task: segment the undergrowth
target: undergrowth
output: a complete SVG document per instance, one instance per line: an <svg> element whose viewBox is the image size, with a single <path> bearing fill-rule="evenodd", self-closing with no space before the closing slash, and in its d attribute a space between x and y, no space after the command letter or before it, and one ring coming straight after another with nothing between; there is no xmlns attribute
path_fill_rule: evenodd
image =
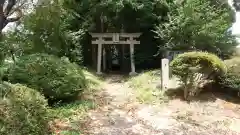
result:
<svg viewBox="0 0 240 135"><path fill-rule="evenodd" d="M163 102L167 100L167 98L164 93L159 87L161 82L161 77L160 70L150 70L152 71L147 71L139 74L139 75L129 78L128 83L131 88L133 88L136 93L136 97L139 102L143 103L154 104L158 104Z"/></svg>
<svg viewBox="0 0 240 135"><path fill-rule="evenodd" d="M93 75L93 72L86 69L84 69L83 72L87 81L88 81L88 92L89 90L93 92L93 91L98 90L100 90L102 87L101 83L102 84L104 83L104 79L100 77L95 75L94 73Z"/></svg>
<svg viewBox="0 0 240 135"><path fill-rule="evenodd" d="M53 134L51 135L77 135L82 134L82 128L81 130L82 125L85 121L85 119L89 110L94 108L98 105L94 102L94 99L88 99L84 98L89 96L94 97L94 93L101 89L102 87L103 79L99 77L98 77L91 72L87 70L83 70L83 72L88 82L88 86L86 90L84 91L84 95L82 99L82 97L78 100L74 102L70 103L62 103L56 104L49 110L49 114L53 120L51 124ZM63 126L58 126L61 125Z"/></svg>

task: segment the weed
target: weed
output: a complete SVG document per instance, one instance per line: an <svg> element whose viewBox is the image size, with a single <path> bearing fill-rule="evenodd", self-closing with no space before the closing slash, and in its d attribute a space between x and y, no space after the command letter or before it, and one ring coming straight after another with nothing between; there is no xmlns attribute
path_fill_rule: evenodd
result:
<svg viewBox="0 0 240 135"><path fill-rule="evenodd" d="M91 109L95 107L95 104L91 101L79 101L69 104L57 104L52 108L51 108L50 112L51 116L55 117L53 118L63 119L70 118L74 116L83 117L89 109Z"/></svg>
<svg viewBox="0 0 240 135"><path fill-rule="evenodd" d="M163 102L167 100L167 98L162 90L157 87L161 82L161 78L160 71L158 70L154 70L146 72L140 74L140 75L132 77L128 81L129 86L133 88L135 90L136 94L136 98L137 98L139 102L153 104L158 104Z"/></svg>

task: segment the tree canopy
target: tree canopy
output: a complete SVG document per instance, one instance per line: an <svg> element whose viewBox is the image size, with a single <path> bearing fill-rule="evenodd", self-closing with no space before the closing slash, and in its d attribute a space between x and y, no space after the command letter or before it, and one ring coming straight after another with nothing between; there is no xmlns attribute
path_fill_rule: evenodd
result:
<svg viewBox="0 0 240 135"><path fill-rule="evenodd" d="M91 48L90 38L87 32L142 32L141 43L136 49L135 56L136 63L143 63L144 66L146 61L151 61L155 64L157 59L160 55L156 55L158 52L163 53L166 51L177 50L186 51L190 49L209 51L222 56L229 55L236 44L233 39L233 37L226 32L231 25L232 18L230 9L227 4L217 0L186 0L182 1L164 0L93 0L83 0L79 1L75 0L54 0L52 3L37 7L32 13L23 17L22 25L15 30L15 32L8 34L4 43L18 55L28 54L38 52L42 52L59 56L59 57L66 56L72 61L80 63L83 61L88 62L90 57L88 52Z"/></svg>
<svg viewBox="0 0 240 135"><path fill-rule="evenodd" d="M176 4L172 4L168 7L172 9L168 14L167 21L159 24L156 28L156 33L160 39L164 40L164 46L162 46L162 49L167 50L192 50L190 49L202 50L212 52L218 55L225 55L229 54L235 49L236 43L234 39L231 34L226 32L231 25L232 18L230 12L230 8L224 3L215 2L203 0L187 0L183 3L178 5Z"/></svg>

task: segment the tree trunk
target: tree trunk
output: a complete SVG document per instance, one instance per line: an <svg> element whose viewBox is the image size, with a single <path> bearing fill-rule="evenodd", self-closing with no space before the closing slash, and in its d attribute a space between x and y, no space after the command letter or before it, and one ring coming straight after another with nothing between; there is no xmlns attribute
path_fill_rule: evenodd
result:
<svg viewBox="0 0 240 135"><path fill-rule="evenodd" d="M3 10L3 4L5 3L1 3L4 1L0 0L0 41L2 38L2 31L4 27L5 20L6 20Z"/></svg>
<svg viewBox="0 0 240 135"><path fill-rule="evenodd" d="M195 73L189 73L189 74L187 78L184 82L184 99L186 100L189 98L187 97L193 96L197 96L207 84L212 82L213 81L209 79L209 75L211 74Z"/></svg>

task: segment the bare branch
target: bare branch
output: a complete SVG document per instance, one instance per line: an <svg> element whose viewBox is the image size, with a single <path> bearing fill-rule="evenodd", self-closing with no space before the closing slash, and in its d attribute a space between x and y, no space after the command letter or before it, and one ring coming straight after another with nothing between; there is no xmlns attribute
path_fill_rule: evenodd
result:
<svg viewBox="0 0 240 135"><path fill-rule="evenodd" d="M23 1L22 3L16 6L16 4L14 8L12 8L12 9L8 15L9 16L13 15L16 11L17 13L17 10L22 9L24 8L24 4L25 4Z"/></svg>
<svg viewBox="0 0 240 135"><path fill-rule="evenodd" d="M15 4L16 4L16 0L8 0L7 5L4 11L5 16L7 17Z"/></svg>
<svg viewBox="0 0 240 135"><path fill-rule="evenodd" d="M19 9L16 9L14 13L18 14L14 17L7 18L7 23L12 22L18 21L23 15L22 10L18 8Z"/></svg>
<svg viewBox="0 0 240 135"><path fill-rule="evenodd" d="M0 15L3 15L3 9L5 1L6 0L0 0Z"/></svg>
<svg viewBox="0 0 240 135"><path fill-rule="evenodd" d="M23 12L25 11L25 8L28 8L28 4L31 4L31 1L34 2L31 0L0 0L0 39L1 41L1 37L2 31L7 24L11 22L15 22L21 20L19 19L23 16Z"/></svg>

